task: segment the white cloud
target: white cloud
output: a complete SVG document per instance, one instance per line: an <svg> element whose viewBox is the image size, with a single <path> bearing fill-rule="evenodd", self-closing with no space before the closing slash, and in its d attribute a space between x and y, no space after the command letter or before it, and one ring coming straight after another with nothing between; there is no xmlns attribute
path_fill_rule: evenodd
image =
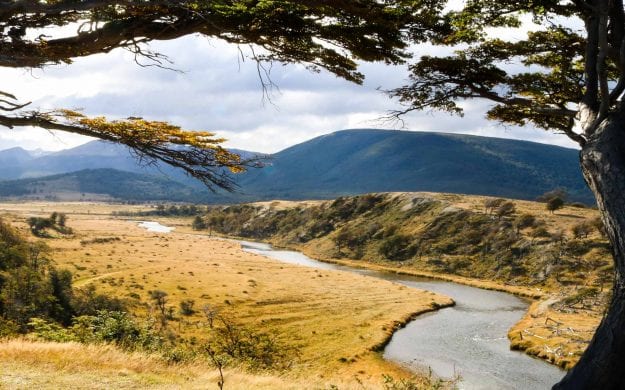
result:
<svg viewBox="0 0 625 390"><path fill-rule="evenodd" d="M140 116L147 119L166 120L190 129L212 130L229 139L227 146L269 153L276 151L319 135L346 128L388 127L374 121L398 105L375 89L379 87L388 89L402 84L407 78L406 68L364 63L361 70L367 75L366 83L360 87L325 72L311 73L300 65L273 65L271 76L281 91L273 93L271 102L264 101L255 62L249 60L241 61L239 49L224 43L195 35L174 41L155 43L152 48L170 56L176 62L173 66L185 73L155 68L143 68L135 64L131 53L120 49L108 54L77 59L72 65L55 66L29 72L24 70L0 69L4 90L13 91L23 101L33 100L33 107L50 108L58 107L83 108L87 114L115 117ZM466 103L466 116L461 118L441 113L413 113L405 117L406 128L417 130L453 132L524 139L571 146L566 138L531 129L503 129L483 119L487 104L481 102ZM16 146L54 150L74 146L89 139L62 133L53 138L46 131L1 129L0 134L0 149ZM434 48L421 45L416 51L427 52Z"/></svg>

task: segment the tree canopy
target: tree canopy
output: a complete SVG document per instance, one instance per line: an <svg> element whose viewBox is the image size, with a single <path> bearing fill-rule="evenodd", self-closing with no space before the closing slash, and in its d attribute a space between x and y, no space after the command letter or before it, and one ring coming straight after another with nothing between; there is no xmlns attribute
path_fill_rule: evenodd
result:
<svg viewBox="0 0 625 390"><path fill-rule="evenodd" d="M618 101L625 88L625 47L624 34L625 30L623 4L622 0L581 0L511 1L468 0L462 7L446 11L438 16L446 25L433 34L432 43L457 49L453 54L444 56L424 56L410 66L411 79L409 84L390 92L407 106L394 114L401 115L410 111L432 108L462 115L461 100L476 98L489 100L494 103L487 114L488 118L508 124L519 125L531 124L539 128L562 132L582 147L610 112L619 110ZM529 16L535 25L526 35L509 41L491 33L493 28L517 28L523 25L523 16Z"/></svg>
<svg viewBox="0 0 625 390"><path fill-rule="evenodd" d="M0 67L36 68L71 62L75 58L122 49L130 51L139 65L168 67L169 60L165 55L150 50L149 41L170 40L192 34L198 34L223 40L236 45L253 45L254 60L306 64L313 71L324 69L346 80L361 83L364 76L357 69L357 61L383 61L394 64L404 62L409 38L426 39L438 26L437 14L444 5L434 0L405 1L344 1L306 0L302 1L234 0L201 1L129 0L56 0L52 1L6 0L0 3ZM223 140L208 132L191 132L166 123L135 118L109 120L105 118L89 118L80 113L62 108L46 112L28 109L30 102L21 102L16 91L3 91L0 87L0 124L10 128L18 126L33 126L91 136L127 145L148 163L160 160L183 169L192 176L202 180L209 188L220 187L233 190L233 183L222 168L237 172L256 163L244 160L220 147ZM427 25L416 20L433 22Z"/></svg>
<svg viewBox="0 0 625 390"><path fill-rule="evenodd" d="M410 84L388 92L406 106L392 114L398 117L411 111L431 108L462 115L462 101L469 99L482 99L492 102L486 117L507 124L520 125L531 124L539 128L563 133L580 146L581 169L588 185L595 195L607 236L612 244L615 275L612 301L590 344L578 363L554 388L579 389L623 389L622 374L625 367L625 275L625 206L623 173L625 169L625 106L621 101L625 86L625 12L622 0L542 0L520 1L466 0L443 9L436 17L444 25L433 32L430 41L436 45L448 47L450 55L424 55L410 65ZM535 24L526 35L506 39L494 29L523 27L528 18Z"/></svg>

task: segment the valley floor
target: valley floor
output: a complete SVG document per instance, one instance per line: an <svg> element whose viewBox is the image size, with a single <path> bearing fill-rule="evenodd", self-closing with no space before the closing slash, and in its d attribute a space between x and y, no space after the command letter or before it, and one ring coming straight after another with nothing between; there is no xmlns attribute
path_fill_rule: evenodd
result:
<svg viewBox="0 0 625 390"><path fill-rule="evenodd" d="M201 340L207 331L207 319L199 309L208 304L241 324L275 334L280 343L293 352L291 367L280 372L250 373L241 368L227 369L224 388L328 388L334 385L341 389L383 387L383 374L402 379L413 376L397 365L384 361L374 347L388 339L395 328L413 316L453 303L447 297L349 273L309 269L282 263L242 251L238 244L184 231L190 220L168 220L177 230L168 234L152 233L138 227L136 222L112 217L111 213L122 206L91 203L0 203L0 214L27 234L26 218L35 215L47 216L54 211L66 213L74 235L46 239L57 267L70 269L74 274L74 286L96 285L98 291L127 299L139 318L149 318L155 311L149 292L157 289L167 292L167 305L177 308L181 300L193 300L198 311L191 316L178 316L167 325L174 338ZM28 339L0 342L0 385L9 388L142 388L147 386L159 388L217 388L217 372L206 361L169 366L155 357L121 352L111 347L33 342ZM431 380L424 376L411 379L425 386Z"/></svg>
<svg viewBox="0 0 625 390"><path fill-rule="evenodd" d="M610 299L610 284L613 274L609 245L602 233L597 210L581 205L570 205L554 212L547 211L544 203L466 195L427 193L380 193L311 202L272 201L211 208L204 217L207 226L224 234L268 242L276 246L300 251L315 259L352 266L437 278L482 288L504 291L536 300L527 314L509 333L511 348L521 350L567 369L573 367L588 345ZM509 213L484 206L493 201L509 206Z"/></svg>

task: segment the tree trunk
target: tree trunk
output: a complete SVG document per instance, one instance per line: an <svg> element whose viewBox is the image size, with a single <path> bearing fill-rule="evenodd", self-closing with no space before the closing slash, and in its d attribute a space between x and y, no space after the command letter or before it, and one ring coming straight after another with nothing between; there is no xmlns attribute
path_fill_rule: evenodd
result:
<svg viewBox="0 0 625 390"><path fill-rule="evenodd" d="M613 291L613 299L590 344L578 363L553 389L625 389L625 117L618 114L612 114L589 140L580 153L580 162L585 179L596 197L599 210L612 246L615 273Z"/></svg>

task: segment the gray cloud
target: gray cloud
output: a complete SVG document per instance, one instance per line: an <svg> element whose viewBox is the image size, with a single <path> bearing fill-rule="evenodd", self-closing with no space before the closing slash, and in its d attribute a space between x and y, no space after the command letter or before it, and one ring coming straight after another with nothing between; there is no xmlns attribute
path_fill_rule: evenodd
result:
<svg viewBox="0 0 625 390"><path fill-rule="evenodd" d="M256 64L248 59L242 60L238 48L199 37L188 37L173 42L154 43L153 48L170 56L176 63L172 65L185 73L155 68L143 68L134 64L132 54L119 49L109 54L77 59L74 64L32 71L0 69L0 76L6 81L3 89L15 92L24 100L33 100L35 106L46 108L60 107L83 108L89 115L104 115L114 118L141 116L149 119L170 121L186 128L209 130L229 138L228 146L264 152L274 152L318 135L346 128L392 126L374 121L398 105L375 89L397 87L407 80L405 66L394 67L381 64L363 64L361 70L368 77L362 87L345 81L325 72L314 74L301 65L273 65L270 77L280 89L271 95L271 101L264 100ZM406 127L413 130L454 132L522 139L573 146L566 138L530 128L503 128L483 119L488 103L476 101L465 103L466 115L462 118L440 113L411 113L404 118ZM61 144L39 132L36 137L10 135L3 131L0 135L0 149L21 143L29 147L60 148L71 146L83 139L60 134ZM424 45L414 50L420 53L435 50Z"/></svg>

